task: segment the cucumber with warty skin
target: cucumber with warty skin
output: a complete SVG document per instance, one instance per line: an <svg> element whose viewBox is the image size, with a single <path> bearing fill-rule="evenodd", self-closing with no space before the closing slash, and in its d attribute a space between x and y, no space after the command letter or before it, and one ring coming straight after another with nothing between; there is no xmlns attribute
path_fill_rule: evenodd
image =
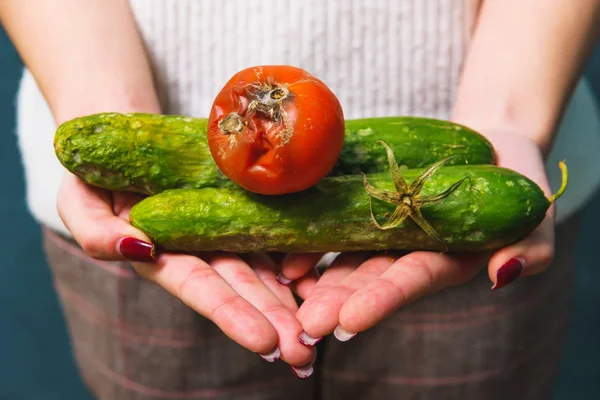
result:
<svg viewBox="0 0 600 400"><path fill-rule="evenodd" d="M77 118L63 123L57 130L54 140L55 153L63 166L87 183L104 189L153 194L169 188L190 187L197 188L222 185L228 181L215 164L207 144L207 120L155 114L131 114L103 113Z"/></svg>
<svg viewBox="0 0 600 400"><path fill-rule="evenodd" d="M207 119L168 115L103 113L81 117L65 122L57 129L54 140L55 153L63 166L89 184L107 189L152 194L175 188L192 188L217 187L231 184L217 167L207 146ZM376 148L376 140L383 140L391 146L401 164L411 168L422 167L450 155L459 155L449 164L493 164L494 152L491 144L481 135L467 127L440 120L412 117L383 117L346 121L346 134L344 147L337 164L330 175L335 176L360 173L373 173L385 171L385 154Z"/></svg>
<svg viewBox="0 0 600 400"><path fill-rule="evenodd" d="M443 166L426 179L421 191L420 196L435 196L457 185L449 195L436 204L423 205L420 210L423 217L437 233L442 242L426 232L409 217L392 229L380 229L371 218L371 197L365 190L365 182L362 175L328 177L312 188L292 195L272 196L257 195L236 187L168 190L143 200L131 209L130 222L146 233L155 244L166 250L189 252L205 251L260 252L264 251L309 252L384 250L388 249L475 252L495 250L522 239L540 224L550 206L560 194L548 199L535 183L514 171L491 165L458 166ZM396 205L381 200L372 200L372 212L378 224L393 215ZM380 190L396 191L390 173L378 173L365 176L368 183ZM409 185L414 182L423 169L402 170L402 175Z"/></svg>
<svg viewBox="0 0 600 400"><path fill-rule="evenodd" d="M346 121L346 133L344 145L338 163L330 175L335 176L382 172L387 169L386 153L381 151L380 141L386 142L392 149L399 164L407 168L418 168L423 167L450 156L457 156L446 164L449 165L469 164L474 165L495 163L495 156L493 147L487 139L475 131L467 127L447 121L418 117L404 116L400 117L386 117L355 119Z"/></svg>

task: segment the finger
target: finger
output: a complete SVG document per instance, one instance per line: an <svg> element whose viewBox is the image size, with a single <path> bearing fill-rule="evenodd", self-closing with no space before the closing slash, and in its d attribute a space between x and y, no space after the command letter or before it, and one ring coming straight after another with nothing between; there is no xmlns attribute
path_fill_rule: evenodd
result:
<svg viewBox="0 0 600 400"><path fill-rule="evenodd" d="M212 321L230 338L252 352L274 356L273 352L277 348L278 338L276 330L265 316L261 312L242 297L210 266L204 261L191 255L169 254L163 254L159 256L156 264L138 263L133 263L135 269L140 275L162 287L201 315Z"/></svg>
<svg viewBox="0 0 600 400"><path fill-rule="evenodd" d="M497 290L509 284L521 276L535 275L545 270L552 261L554 257L554 221L548 216L534 231L523 240L513 245L504 248L495 253L491 258L488 265L488 270L489 276L493 284L492 289Z"/></svg>
<svg viewBox="0 0 600 400"><path fill-rule="evenodd" d="M311 292L318 282L320 277L319 272L315 269L313 269L302 277L292 282L289 287L293 290L295 294L303 300L305 300L309 297Z"/></svg>
<svg viewBox="0 0 600 400"><path fill-rule="evenodd" d="M130 260L150 262L155 261L155 248L148 237L141 231L131 226L127 220L115 215L113 208L113 201L110 192L87 185L74 175L69 173L65 177L60 189L57 200L57 210L63 222L75 240L91 258L106 260Z"/></svg>
<svg viewBox="0 0 600 400"><path fill-rule="evenodd" d="M136 204L142 200L146 197L136 193L123 192L115 191L111 193L112 201L112 208L114 215L115 215L127 221L129 220L129 216L131 208Z"/></svg>
<svg viewBox="0 0 600 400"><path fill-rule="evenodd" d="M316 270L309 271L306 275L295 281L289 286L282 285L277 281L276 276L277 267L275 263L277 259L271 254L269 258L259 257L247 257L246 260L266 286L271 290L288 309L294 313L297 311L298 307L292 292L296 283L300 282L301 284L305 285L311 281L312 276L316 284ZM302 366L296 366L292 365L291 368L298 378L306 378L313 374L313 365L316 360L317 353L316 349L312 349L312 356L310 362Z"/></svg>
<svg viewBox="0 0 600 400"><path fill-rule="evenodd" d="M332 332L338 323L339 310L348 297L353 293L354 289L341 283L369 257L368 253L344 253L338 256L320 278L305 301L299 309L296 315L302 325L303 331L298 338L300 342L308 346L314 346L327 334Z"/></svg>
<svg viewBox="0 0 600 400"><path fill-rule="evenodd" d="M323 256L323 253L297 253L293 254L289 254L283 259L280 273L277 277L277 279L281 284L286 285L308 273L320 260Z"/></svg>
<svg viewBox="0 0 600 400"><path fill-rule="evenodd" d="M264 315L277 332L281 359L293 366L303 366L309 364L313 356L313 351L303 346L296 340L302 329L300 324L294 315L262 282L248 264L236 256L225 253L215 253L206 260L237 293ZM265 259L258 255L250 255L250 260L264 264Z"/></svg>
<svg viewBox="0 0 600 400"><path fill-rule="evenodd" d="M336 328L336 337L341 340L347 340L355 335L377 324L398 308L410 303L425 295L442 289L446 287L461 284L471 279L481 267L483 262L479 257L460 258L438 253L424 252L414 252L398 259L379 277L354 293L341 308L339 315L340 326Z"/></svg>
<svg viewBox="0 0 600 400"><path fill-rule="evenodd" d="M252 269L257 276L263 283L278 299L282 304L294 314L297 313L298 305L290 287L281 285L276 278L278 269L275 263L271 257L260 254L245 254L247 255L240 256Z"/></svg>

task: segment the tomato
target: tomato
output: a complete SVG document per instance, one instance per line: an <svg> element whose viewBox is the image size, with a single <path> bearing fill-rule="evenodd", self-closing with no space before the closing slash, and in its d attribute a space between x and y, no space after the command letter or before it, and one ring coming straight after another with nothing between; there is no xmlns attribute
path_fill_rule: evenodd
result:
<svg viewBox="0 0 600 400"><path fill-rule="evenodd" d="M345 131L343 111L338 99L324 83L304 70L293 66L276 65L247 68L237 73L228 81L215 98L208 121L208 142L211 153L217 165L226 176L243 188L256 193L271 195L298 192L313 186L331 171L338 159L343 146Z"/></svg>

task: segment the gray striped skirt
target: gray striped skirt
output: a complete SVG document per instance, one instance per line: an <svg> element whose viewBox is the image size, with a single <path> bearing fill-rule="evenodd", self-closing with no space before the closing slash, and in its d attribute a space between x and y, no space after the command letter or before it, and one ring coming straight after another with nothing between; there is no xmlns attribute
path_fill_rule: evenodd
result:
<svg viewBox="0 0 600 400"><path fill-rule="evenodd" d="M241 399L252 400L285 399L332 399L505 400L550 399L571 307L573 258L578 226L575 218L558 226L555 262L544 273L517 281L499 291L492 292L486 270L467 284L432 295L400 310L379 325L347 342L340 343L331 335L318 344L319 356L313 376L305 380L298 380L283 361L270 364L231 341L213 323L198 315L162 289L138 276L128 263L102 262L88 258L74 242L48 230L44 230L45 249L68 325L80 373L96 398L109 400L192 399Z"/></svg>

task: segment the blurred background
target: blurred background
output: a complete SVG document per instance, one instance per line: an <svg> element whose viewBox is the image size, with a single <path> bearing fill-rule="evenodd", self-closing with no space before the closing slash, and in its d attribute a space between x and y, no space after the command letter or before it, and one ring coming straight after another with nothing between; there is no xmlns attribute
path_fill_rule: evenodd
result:
<svg viewBox="0 0 600 400"><path fill-rule="evenodd" d="M21 62L4 31L0 29L0 169L3 182L0 194L0 266L2 273L0 280L0 400L50 400L91 399L77 373L72 356L63 317L52 286L51 277L41 250L39 228L26 209L22 167L18 151L14 126L14 109L15 95L22 68ZM600 224L600 193L588 205L584 211L577 261L574 313L567 342L564 347L564 358L554 397L555 400L575 400L600 399L600 291L596 285L600 280L600 264L594 256L593 247L598 245L598 228ZM600 98L600 46L596 51L586 71L597 97Z"/></svg>

